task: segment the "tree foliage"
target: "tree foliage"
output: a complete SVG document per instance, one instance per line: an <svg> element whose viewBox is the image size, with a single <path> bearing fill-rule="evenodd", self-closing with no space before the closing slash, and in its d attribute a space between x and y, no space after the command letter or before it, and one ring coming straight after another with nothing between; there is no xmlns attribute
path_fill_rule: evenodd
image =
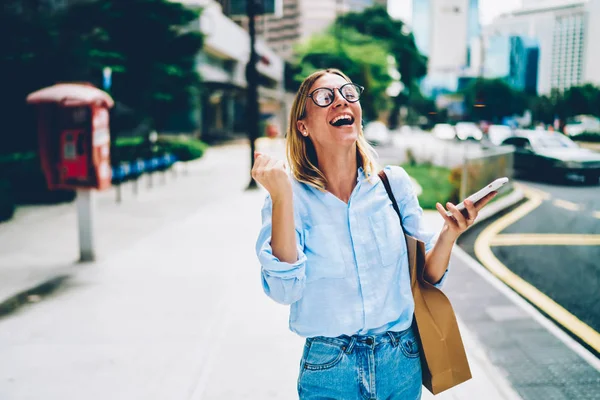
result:
<svg viewBox="0 0 600 400"><path fill-rule="evenodd" d="M375 6L358 13L352 12L337 18L336 24L343 27L352 28L364 35L369 36L381 42L385 45L389 52L395 59L398 71L400 75L400 80L409 91L417 89L417 84L419 79L425 76L427 69L427 61L426 57L419 53L415 43L414 37L406 25L401 20L393 20L385 9L379 6Z"/></svg>
<svg viewBox="0 0 600 400"><path fill-rule="evenodd" d="M572 87L563 92L562 94L556 92L554 95L556 107L556 115L563 119L583 114L594 115L600 117L600 88L590 84L584 84L586 85Z"/></svg>
<svg viewBox="0 0 600 400"><path fill-rule="evenodd" d="M338 17L336 25L352 28L385 44L390 54L394 57L397 70L401 81L404 86L407 96L400 94L393 99L393 110L391 114L390 124L394 127L397 123L396 119L400 106L411 104L410 99L421 97L418 85L419 80L427 74L427 59L418 51L413 35L404 22L392 19L386 10L379 6L375 6L358 13L351 13Z"/></svg>
<svg viewBox="0 0 600 400"><path fill-rule="evenodd" d="M188 9L179 3L166 0L104 0L74 5L63 12L54 14L40 13L17 14L6 8L0 8L0 35L10 40L0 41L0 65L2 85L5 90L1 105L6 117L1 135L10 143L13 136L19 135L9 150L23 150L35 146L35 128L32 111L25 104L25 96L34 90L63 81L84 81L102 87L102 69L107 66L113 68L113 80L111 93L117 102L133 110L136 120L149 119L158 130L169 127L175 115L188 116L200 81L195 66L196 55L202 46L202 35L185 28L198 17L199 12Z"/></svg>
<svg viewBox="0 0 600 400"><path fill-rule="evenodd" d="M329 68L338 68L349 76L351 80L366 87L361 102L365 118L369 120L377 118L379 111L388 108L388 99L385 91L391 80L387 70L388 66L387 60L388 50L386 46L380 42L349 28L343 28L340 36L332 28L324 33L311 36L308 41L299 45L296 50L299 61L295 80L301 81L310 74L320 69ZM344 40L339 40L341 36Z"/></svg>
<svg viewBox="0 0 600 400"><path fill-rule="evenodd" d="M464 91L466 112L470 118L476 120L485 120L494 122L498 122L504 117L510 116L523 113L527 107L527 100L524 94L513 89L501 79L487 79L479 78L470 83Z"/></svg>

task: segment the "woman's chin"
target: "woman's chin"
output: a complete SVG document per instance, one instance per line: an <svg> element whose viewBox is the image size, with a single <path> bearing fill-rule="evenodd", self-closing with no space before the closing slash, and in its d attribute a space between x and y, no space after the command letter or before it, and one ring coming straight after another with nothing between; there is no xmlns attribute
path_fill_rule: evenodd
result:
<svg viewBox="0 0 600 400"><path fill-rule="evenodd" d="M334 137L341 142L346 143L351 143L355 142L358 138L358 129L354 126L344 126L342 127L334 127L332 132Z"/></svg>

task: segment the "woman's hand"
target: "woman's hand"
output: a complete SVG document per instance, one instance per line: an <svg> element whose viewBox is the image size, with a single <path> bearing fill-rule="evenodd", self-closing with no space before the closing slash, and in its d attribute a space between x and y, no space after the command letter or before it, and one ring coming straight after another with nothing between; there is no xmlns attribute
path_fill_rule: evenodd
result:
<svg viewBox="0 0 600 400"><path fill-rule="evenodd" d="M287 173L285 164L282 160L278 160L259 152L254 153L255 162L251 173L252 177L268 191L274 201L279 200L292 195L291 183Z"/></svg>
<svg viewBox="0 0 600 400"><path fill-rule="evenodd" d="M446 204L447 208L452 214L452 216L448 216L443 206L439 203L436 204L436 208L445 221L445 225L442 232L447 232L454 240L470 227L474 223L479 211L492 199L497 195L496 191L490 193L475 204L469 200L464 201L466 217L454 204L449 202Z"/></svg>

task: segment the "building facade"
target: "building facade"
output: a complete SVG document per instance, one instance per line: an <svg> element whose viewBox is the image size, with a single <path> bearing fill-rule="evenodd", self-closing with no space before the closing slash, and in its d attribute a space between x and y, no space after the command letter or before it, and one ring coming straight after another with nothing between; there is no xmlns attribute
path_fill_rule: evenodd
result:
<svg viewBox="0 0 600 400"><path fill-rule="evenodd" d="M487 38L498 35L505 36L523 36L537 39L539 47L539 60L537 86L537 94L549 94L554 90L562 91L572 86L580 85L589 81L596 82L600 81L592 72L588 78L587 74L597 65L594 59L596 51L592 50L594 38L600 38L600 32L597 27L590 26L589 22L593 7L597 7L598 0L587 1L583 0L574 1L562 0L525 1L523 8L507 14L502 15L485 28L484 36Z"/></svg>
<svg viewBox="0 0 600 400"><path fill-rule="evenodd" d="M413 0L412 30L417 47L421 53L428 57L428 76L422 81L421 89L427 96L435 96L440 93L457 91L459 79L471 74L470 71L477 55L472 54L470 43L478 39L480 35L479 8L478 0Z"/></svg>
<svg viewBox="0 0 600 400"><path fill-rule="evenodd" d="M279 55L286 59L292 59L294 45L314 34L322 32L339 16L351 11L359 12L367 8L378 4L387 8L387 0L278 0L278 13L272 15L258 16L256 22L257 36L261 38ZM230 16L243 27L247 29L247 17L236 15ZM231 10L231 0L219 0L225 10Z"/></svg>
<svg viewBox="0 0 600 400"><path fill-rule="evenodd" d="M203 8L200 18L191 28L200 30L205 36L203 48L197 57L197 68L202 80L201 107L201 134L207 139L214 139L237 132L241 133L245 131L245 104L247 83L245 73L250 51L250 42L248 33L223 13L221 5L214 0L178 0L189 7ZM285 120L284 111L283 83L284 69L283 60L261 40L257 40L256 49L260 59L257 65L259 76L259 102L261 117L271 119L281 126Z"/></svg>
<svg viewBox="0 0 600 400"><path fill-rule="evenodd" d="M600 36L600 0L590 0L587 7L588 10L587 39L585 43L584 76L584 81L587 83L592 83L600 87L600 51L598 51Z"/></svg>
<svg viewBox="0 0 600 400"><path fill-rule="evenodd" d="M535 39L518 36L494 36L487 39L485 51L486 57L483 72L484 77L489 78L499 78L505 80L513 89L531 94L536 94L537 88L537 76L539 56L539 47Z"/></svg>

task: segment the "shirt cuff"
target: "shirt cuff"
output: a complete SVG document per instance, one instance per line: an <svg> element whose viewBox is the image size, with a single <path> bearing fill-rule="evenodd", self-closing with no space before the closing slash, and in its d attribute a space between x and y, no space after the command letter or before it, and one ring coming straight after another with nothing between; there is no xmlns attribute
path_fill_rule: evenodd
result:
<svg viewBox="0 0 600 400"><path fill-rule="evenodd" d="M284 273L294 271L301 267L306 261L306 257L302 250L298 246L297 251L297 261L291 263L283 262L273 255L272 248L270 244L270 237L263 245L259 254L259 260L264 270L268 272L270 276L279 273Z"/></svg>
<svg viewBox="0 0 600 400"><path fill-rule="evenodd" d="M443 286L447 278L449 268L447 268L442 277L437 283L436 283L432 285L439 289Z"/></svg>

